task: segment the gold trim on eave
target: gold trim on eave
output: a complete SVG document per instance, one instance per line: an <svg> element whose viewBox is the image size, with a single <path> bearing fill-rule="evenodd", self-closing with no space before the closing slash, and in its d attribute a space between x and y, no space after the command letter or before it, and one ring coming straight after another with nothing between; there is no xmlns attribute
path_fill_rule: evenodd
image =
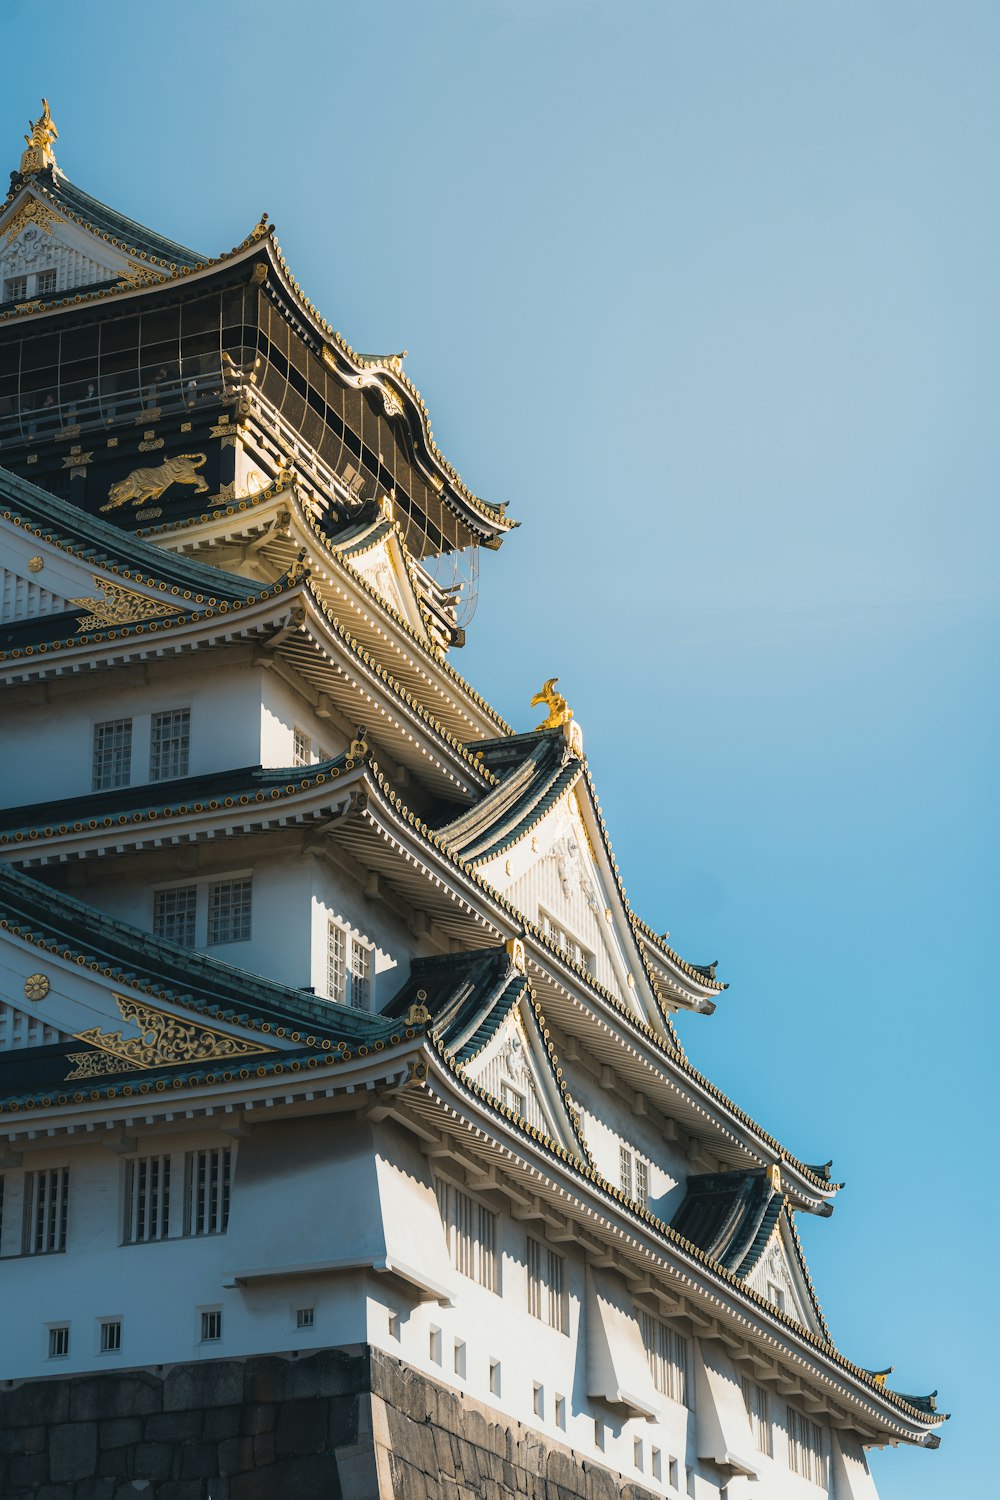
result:
<svg viewBox="0 0 1000 1500"><path fill-rule="evenodd" d="M198 1021L187 1020L113 991L119 1011L124 1020L138 1027L140 1036L125 1039L120 1032L102 1032L99 1026L77 1034L73 1038L95 1048L96 1052L72 1053L67 1056L75 1066L66 1076L68 1080L130 1070L140 1070L181 1063L196 1063L258 1055L275 1049L221 1032Z"/></svg>
<svg viewBox="0 0 1000 1500"><path fill-rule="evenodd" d="M136 590L132 590L112 580L104 580L94 574L94 585L102 592L100 597L70 598L70 604L91 612L78 618L78 631L110 628L156 617L166 616L178 613L178 604L154 599Z"/></svg>

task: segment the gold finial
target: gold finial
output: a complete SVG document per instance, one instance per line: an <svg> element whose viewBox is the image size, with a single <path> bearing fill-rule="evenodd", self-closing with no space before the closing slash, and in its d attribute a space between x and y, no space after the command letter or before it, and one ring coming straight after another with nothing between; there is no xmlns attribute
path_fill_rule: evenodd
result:
<svg viewBox="0 0 1000 1500"><path fill-rule="evenodd" d="M52 143L58 136L58 131L52 119L48 100L42 99L43 112L39 119L33 122L29 120L30 133L24 137L28 147L22 155L20 169L22 174L26 175L56 166Z"/></svg>
<svg viewBox="0 0 1000 1500"><path fill-rule="evenodd" d="M548 716L542 723L536 726L537 730L561 727L574 717L572 711L568 706L565 697L554 690L559 678L551 678L546 681L541 689L531 700L531 707L543 704L548 707Z"/></svg>

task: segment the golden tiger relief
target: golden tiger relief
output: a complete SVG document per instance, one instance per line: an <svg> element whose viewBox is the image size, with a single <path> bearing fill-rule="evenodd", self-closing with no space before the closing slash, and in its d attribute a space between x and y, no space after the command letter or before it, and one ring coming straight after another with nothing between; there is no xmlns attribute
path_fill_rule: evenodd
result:
<svg viewBox="0 0 1000 1500"><path fill-rule="evenodd" d="M179 455L166 459L160 466L139 468L111 486L107 503L99 507L102 512L117 508L131 500L138 506L159 498L171 484L195 485L197 494L208 490L207 482L197 471L207 462L207 455L200 453Z"/></svg>

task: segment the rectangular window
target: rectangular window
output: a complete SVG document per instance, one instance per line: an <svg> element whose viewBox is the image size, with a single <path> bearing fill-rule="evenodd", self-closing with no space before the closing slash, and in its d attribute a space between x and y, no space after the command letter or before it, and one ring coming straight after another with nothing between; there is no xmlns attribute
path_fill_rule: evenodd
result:
<svg viewBox="0 0 1000 1500"><path fill-rule="evenodd" d="M49 269L36 274L35 295L40 296L47 295L56 290L56 270Z"/></svg>
<svg viewBox="0 0 1000 1500"><path fill-rule="evenodd" d="M493 1292L499 1292L497 1269L497 1214L454 1185L438 1177L435 1182L438 1201L452 1261L458 1271Z"/></svg>
<svg viewBox="0 0 1000 1500"><path fill-rule="evenodd" d="M220 1147L186 1153L185 1159L184 1208L184 1236L199 1236L225 1232L228 1222L231 1170L231 1149Z"/></svg>
<svg viewBox="0 0 1000 1500"><path fill-rule="evenodd" d="M93 790L109 790L130 784L132 735L132 718L124 718L98 723L94 727L93 762Z"/></svg>
<svg viewBox="0 0 1000 1500"><path fill-rule="evenodd" d="M524 1092L516 1088L513 1084L506 1081L501 1081L501 1094L503 1104L522 1120L526 1117L527 1101Z"/></svg>
<svg viewBox="0 0 1000 1500"><path fill-rule="evenodd" d="M467 1357L466 1344L463 1340L455 1339L454 1344L453 1357L454 1371L457 1376L464 1379L466 1375L467 1363Z"/></svg>
<svg viewBox="0 0 1000 1500"><path fill-rule="evenodd" d="M429 1354L430 1360L436 1364L441 1365L442 1361L442 1354L443 1338L441 1329L433 1326L429 1329Z"/></svg>
<svg viewBox="0 0 1000 1500"><path fill-rule="evenodd" d="M770 1457L772 1453L771 1433L768 1409L768 1394L765 1388L743 1375L741 1382L744 1401L758 1450Z"/></svg>
<svg viewBox="0 0 1000 1500"><path fill-rule="evenodd" d="M126 1161L123 1237L124 1244L139 1243L166 1238L169 1232L170 1155L159 1155Z"/></svg>
<svg viewBox="0 0 1000 1500"><path fill-rule="evenodd" d="M400 1337L400 1314L394 1310L388 1310L388 1332L390 1337L398 1342Z"/></svg>
<svg viewBox="0 0 1000 1500"><path fill-rule="evenodd" d="M533 1382L533 1414L541 1418L544 1418L544 1388L539 1382Z"/></svg>
<svg viewBox="0 0 1000 1500"><path fill-rule="evenodd" d="M121 1351L121 1333L122 1327L120 1319L103 1320L100 1325L100 1353L115 1353Z"/></svg>
<svg viewBox="0 0 1000 1500"><path fill-rule="evenodd" d="M24 300L27 296L27 276L22 276L6 278L4 300L10 302Z"/></svg>
<svg viewBox="0 0 1000 1500"><path fill-rule="evenodd" d="M310 738L304 731L297 727L293 731L293 749L292 766L297 767L308 766L310 762Z"/></svg>
<svg viewBox="0 0 1000 1500"><path fill-rule="evenodd" d="M563 1334L568 1332L568 1312L565 1285L565 1257L528 1236L527 1243L528 1296L529 1313Z"/></svg>
<svg viewBox="0 0 1000 1500"><path fill-rule="evenodd" d="M635 1159L635 1199L643 1208L648 1208L649 1200L649 1167L647 1162L637 1155Z"/></svg>
<svg viewBox="0 0 1000 1500"><path fill-rule="evenodd" d="M661 1450L654 1447L651 1452L651 1470L653 1478L662 1482L662 1459Z"/></svg>
<svg viewBox="0 0 1000 1500"><path fill-rule="evenodd" d="M201 1332L200 1337L202 1342L215 1342L221 1340L222 1332L222 1313L220 1309L202 1311L200 1320Z"/></svg>
<svg viewBox="0 0 1000 1500"><path fill-rule="evenodd" d="M52 1359L69 1357L69 1325L61 1325L48 1328L48 1358Z"/></svg>
<svg viewBox="0 0 1000 1500"><path fill-rule="evenodd" d="M328 929L327 970L327 991L330 999L357 1009L370 1010L372 1000L373 948L337 923L330 921Z"/></svg>
<svg viewBox="0 0 1000 1500"><path fill-rule="evenodd" d="M190 709L177 710L153 714L151 722L150 765L150 781L158 781L187 776L189 768L190 724Z"/></svg>
<svg viewBox="0 0 1000 1500"><path fill-rule="evenodd" d="M642 1336L651 1373L657 1390L683 1405L687 1405L688 1385L687 1377L688 1359L688 1342L686 1338L673 1330L648 1313L644 1311L640 1315Z"/></svg>
<svg viewBox="0 0 1000 1500"><path fill-rule="evenodd" d="M60 1252L65 1249L67 1229L69 1169L62 1168L25 1173L22 1249L24 1254L40 1254Z"/></svg>
<svg viewBox="0 0 1000 1500"><path fill-rule="evenodd" d="M559 922L543 911L540 914L539 924L544 934L570 957L592 974L595 966L594 954L569 933L565 929Z"/></svg>
<svg viewBox="0 0 1000 1500"><path fill-rule="evenodd" d="M492 1359L489 1362L489 1389L491 1394L498 1396L501 1394L501 1366L500 1361Z"/></svg>
<svg viewBox="0 0 1000 1500"><path fill-rule="evenodd" d="M633 1462L636 1469L641 1472L643 1471L643 1444L641 1439L637 1438L633 1440Z"/></svg>
<svg viewBox="0 0 1000 1500"><path fill-rule="evenodd" d="M787 1406L787 1423L789 1466L796 1473L824 1488L828 1487L827 1465L822 1430L818 1425L792 1408Z"/></svg>
<svg viewBox="0 0 1000 1500"><path fill-rule="evenodd" d="M153 932L156 937L163 938L186 947L194 947L196 937L197 886L183 886L154 891L153 922Z"/></svg>
<svg viewBox="0 0 1000 1500"><path fill-rule="evenodd" d="M307 1307L303 1308L299 1308L296 1313L296 1325L297 1329L310 1329L314 1327L315 1323L315 1311L313 1307Z"/></svg>
<svg viewBox="0 0 1000 1500"><path fill-rule="evenodd" d="M554 1405L556 1426L563 1430L566 1430L566 1401L564 1396L556 1394Z"/></svg>
<svg viewBox="0 0 1000 1500"><path fill-rule="evenodd" d="M620 1144L619 1152L620 1156L620 1184L621 1190L630 1200L633 1195L633 1158L631 1150L625 1144Z"/></svg>
<svg viewBox="0 0 1000 1500"><path fill-rule="evenodd" d="M251 933L251 909L252 879L248 876L243 878L214 882L209 888L208 945L216 945L249 940Z"/></svg>

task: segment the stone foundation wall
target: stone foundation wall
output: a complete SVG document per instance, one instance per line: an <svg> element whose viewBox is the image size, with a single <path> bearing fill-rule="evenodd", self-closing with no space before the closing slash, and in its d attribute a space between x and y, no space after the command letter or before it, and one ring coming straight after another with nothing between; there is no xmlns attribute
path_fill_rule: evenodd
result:
<svg viewBox="0 0 1000 1500"><path fill-rule="evenodd" d="M0 1392L0 1495L5 1500L508 1500L654 1500L652 1494L518 1424L502 1424L488 1407L443 1387L381 1351L362 1347L323 1351L301 1359L265 1357L174 1366L160 1372L130 1371L26 1382Z"/></svg>

